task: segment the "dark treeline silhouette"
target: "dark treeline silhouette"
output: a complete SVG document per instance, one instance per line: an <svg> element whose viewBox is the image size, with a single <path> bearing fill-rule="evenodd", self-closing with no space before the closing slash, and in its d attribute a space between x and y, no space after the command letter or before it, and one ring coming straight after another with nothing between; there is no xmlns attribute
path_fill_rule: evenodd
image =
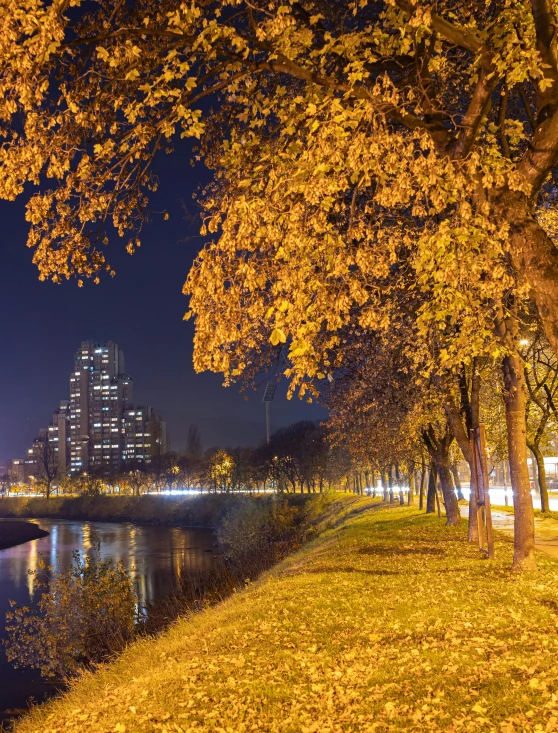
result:
<svg viewBox="0 0 558 733"><path fill-rule="evenodd" d="M113 473L89 471L75 476L57 476L55 482L35 483L46 495L75 494L92 496L102 494L127 494L139 496L143 493L188 490L207 492L249 492L276 491L282 493L314 493L333 488L363 492L366 482L357 470L349 453L345 448L329 443L326 425L310 421L300 421L275 431L269 442L256 446L227 448L215 447L203 449L199 428L194 425L190 427L185 448L182 452L172 451L152 457L149 463L129 463L120 471Z"/></svg>

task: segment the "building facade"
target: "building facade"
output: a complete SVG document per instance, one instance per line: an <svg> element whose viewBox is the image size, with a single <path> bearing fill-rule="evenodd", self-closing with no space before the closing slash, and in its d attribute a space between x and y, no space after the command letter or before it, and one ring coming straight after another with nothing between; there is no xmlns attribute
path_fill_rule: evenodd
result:
<svg viewBox="0 0 558 733"><path fill-rule="evenodd" d="M102 344L84 340L74 358L74 368L70 376L70 399L61 403L48 428L40 431L24 459L14 459L12 463L12 481L31 483L43 472L47 460L55 463L59 476L80 474L86 472L105 474L116 473L132 465L149 464L155 456L168 451L165 421L148 406L133 408L133 380L126 374L123 351L112 341Z"/></svg>
<svg viewBox="0 0 558 733"><path fill-rule="evenodd" d="M124 412L132 406L133 396L133 382L125 373L123 353L115 343L98 344L91 341L84 341L74 359L74 370L70 376L70 412L69 416L70 452L70 473L78 473L92 471L114 472L119 470L122 460L122 424Z"/></svg>

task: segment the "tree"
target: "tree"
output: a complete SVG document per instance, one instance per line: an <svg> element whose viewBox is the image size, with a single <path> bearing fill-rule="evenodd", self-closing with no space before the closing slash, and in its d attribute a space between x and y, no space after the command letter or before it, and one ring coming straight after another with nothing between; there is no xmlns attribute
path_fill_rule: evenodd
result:
<svg viewBox="0 0 558 733"><path fill-rule="evenodd" d="M253 449L250 447L237 447L230 450L230 454L233 464L231 475L231 491L251 491L255 486L255 481L253 457Z"/></svg>
<svg viewBox="0 0 558 733"><path fill-rule="evenodd" d="M13 1L12 12L4 14L0 47L0 117L3 121L1 195L10 199L22 192L26 180L38 183L44 172L55 187L32 196L28 209L31 247L42 278L98 277L103 268L112 272L102 247L106 223L112 220L119 234L129 233L128 251L138 247L138 233L147 218L148 195L157 183L149 168L158 151L171 148L176 135L199 136L206 130L222 139L224 120L232 130L225 152L246 169L244 155L258 148L298 174L308 168L311 180L302 181L307 191L315 190L317 206L334 214L339 191L350 201L367 196L377 225L352 218L349 230L361 242L363 225L373 237L387 224L404 224L408 242L417 248L415 263L418 282L438 266L455 275L455 248L463 261L477 255L477 266L489 273L504 254L530 289L555 352L558 342L558 254L551 238L554 217L544 198L554 194L546 185L558 157L558 55L554 33L557 10L545 0L482 6L470 1L415 5L408 0L349 2L342 14L335 2L268 2L265 7L229 0L177 7L171 0L119 6L103 0L91 8L77 1L69 14L67 4ZM239 175L236 182L248 195L265 181L282 196L281 169L271 180L265 167L255 175ZM221 94L220 112L202 122L201 100ZM270 329L277 339L294 320L294 303L287 300L290 312ZM233 209L219 201L210 226L233 214ZM205 153L210 164L218 163L221 155L209 136ZM272 149L260 145L264 135L277 142ZM309 140L319 143L316 163ZM357 258L365 270L373 265L369 259ZM296 144L296 135L304 135L305 145ZM278 313L283 293L275 293Z"/></svg>
<svg viewBox="0 0 558 733"><path fill-rule="evenodd" d="M469 541L473 542L478 539L476 490L474 479L473 457L470 441L471 430L478 428L480 419L480 396L481 380L479 359L474 357L468 370L464 363L456 370L446 373L435 381L441 393L447 420L453 435L465 460L469 464L470 478L470 485L468 531ZM458 398L454 397L457 391Z"/></svg>
<svg viewBox="0 0 558 733"><path fill-rule="evenodd" d="M200 459L202 454L202 444L201 437L198 425L192 423L189 427L187 436L185 454L191 459L195 461Z"/></svg>
<svg viewBox="0 0 558 733"><path fill-rule="evenodd" d="M79 493L88 496L96 496L102 494L103 482L103 475L101 467L96 469L92 468L88 472L84 472L78 475L74 479L74 483L76 486Z"/></svg>
<svg viewBox="0 0 558 733"><path fill-rule="evenodd" d="M550 348L548 342L539 329L535 334L527 332L526 337L520 342L523 347L523 356L525 363L525 381L527 389L527 444L535 460L537 471L536 470L541 500L541 508L543 512L549 511L549 504L543 453L544 449L550 446L550 432L556 430L558 414L556 410L556 403L558 399L558 365L556 357Z"/></svg>
<svg viewBox="0 0 558 733"><path fill-rule="evenodd" d="M506 311L502 308L502 314L497 320L502 340L508 344L508 354L502 359L503 388L507 433L507 441L511 480L514 499L514 552L513 569L521 571L532 571L536 569L534 526L534 516L527 462L526 389L523 360L519 351L519 327L514 299L508 299Z"/></svg>
<svg viewBox="0 0 558 733"><path fill-rule="evenodd" d="M132 491L133 496L140 496L141 492L145 487L147 482L147 476L146 467L143 461L136 461L127 465L126 470L126 482Z"/></svg>
<svg viewBox="0 0 558 733"><path fill-rule="evenodd" d="M352 369L338 372L332 382L326 401L332 412L331 421L333 430L338 439L345 439L353 454L378 467L383 477L387 474L387 481L383 478L385 497L394 465L397 473L399 463L408 463L411 474L416 458L420 455L419 440L424 442L431 459L431 484L435 487L435 476L439 477L443 493L448 525L459 524L460 515L452 479L449 451L454 438L449 421L443 417L438 393L429 388L426 379L420 383L412 369L413 363L404 347L407 334L402 331L389 339L370 339L366 345L356 345L357 353L349 361ZM432 502L427 505L427 511L432 510Z"/></svg>
<svg viewBox="0 0 558 733"><path fill-rule="evenodd" d="M47 499L50 497L52 485L58 481L60 477L60 470L58 460L58 453L53 444L48 439L48 435L44 438L34 445L34 455L36 463L36 472L35 479L37 484L43 491Z"/></svg>
<svg viewBox="0 0 558 733"><path fill-rule="evenodd" d="M161 463L161 477L168 489L171 489L180 481L181 473L179 462L179 456L176 452L169 451L162 456Z"/></svg>
<svg viewBox="0 0 558 733"><path fill-rule="evenodd" d="M450 448L454 438L448 422L436 431L435 425L428 425L423 432L423 439L432 463L436 470L435 474L440 480L447 518L447 525L459 525L460 515L457 500L451 475L450 456Z"/></svg>
<svg viewBox="0 0 558 733"><path fill-rule="evenodd" d="M194 424L189 426L186 443L185 452L179 457L178 462L185 485L189 488L194 487L199 481L202 468L203 456L201 437L199 429L197 425Z"/></svg>
<svg viewBox="0 0 558 733"><path fill-rule="evenodd" d="M199 458L195 459L186 453L178 456L179 477L182 483L186 488L191 489L201 485L201 478L203 470L203 453Z"/></svg>
<svg viewBox="0 0 558 733"><path fill-rule="evenodd" d="M234 458L226 451L222 449L217 449L210 458L210 474L214 490L216 491L230 492L233 487L233 477L235 465Z"/></svg>

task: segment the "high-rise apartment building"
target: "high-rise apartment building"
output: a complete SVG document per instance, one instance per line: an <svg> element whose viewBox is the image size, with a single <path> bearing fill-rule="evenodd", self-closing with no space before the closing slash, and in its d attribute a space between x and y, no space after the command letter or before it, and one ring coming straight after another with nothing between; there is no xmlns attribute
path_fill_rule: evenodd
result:
<svg viewBox="0 0 558 733"><path fill-rule="evenodd" d="M123 458L122 445L122 421L125 411L132 406L133 394L133 382L125 373L123 353L114 342L109 342L101 345L91 341L84 341L75 356L74 369L70 377L70 407L69 424L70 446L70 469L72 473L101 469L114 472L119 469Z"/></svg>
<svg viewBox="0 0 558 733"><path fill-rule="evenodd" d="M88 472L113 473L139 463L148 464L155 455L160 455L168 450L165 421L149 407L133 408L133 381L125 372L123 353L113 341L102 344L84 340L74 358L74 369L70 376L70 400L61 403L48 428L40 431L24 461L24 476L27 481L33 476L37 476L45 442L52 448L49 454L58 467L60 475ZM19 477L22 472L19 461L24 459L15 459L18 465L12 469Z"/></svg>

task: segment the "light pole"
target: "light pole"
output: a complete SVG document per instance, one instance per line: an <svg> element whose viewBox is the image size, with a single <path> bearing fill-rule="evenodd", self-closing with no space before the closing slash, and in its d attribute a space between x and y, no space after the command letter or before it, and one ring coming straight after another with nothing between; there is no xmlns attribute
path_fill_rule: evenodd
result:
<svg viewBox="0 0 558 733"><path fill-rule="evenodd" d="M276 379L272 377L268 382L266 386L262 400L265 404L266 430L266 440L268 445L270 442L270 404L273 400L277 385Z"/></svg>

